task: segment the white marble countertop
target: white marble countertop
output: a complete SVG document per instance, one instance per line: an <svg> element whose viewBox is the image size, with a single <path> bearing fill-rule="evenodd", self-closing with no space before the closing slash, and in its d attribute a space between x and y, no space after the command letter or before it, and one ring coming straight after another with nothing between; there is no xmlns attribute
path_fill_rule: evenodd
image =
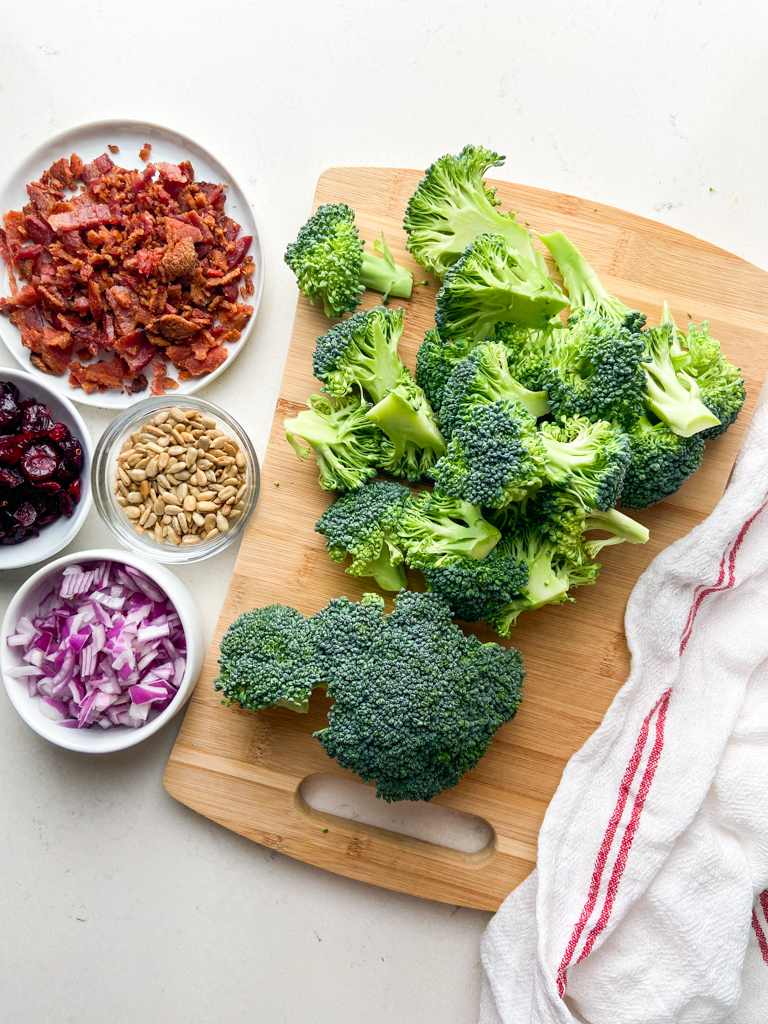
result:
<svg viewBox="0 0 768 1024"><path fill-rule="evenodd" d="M249 430L260 455L264 452L292 324L297 290L281 253L308 214L317 176L327 166L372 164L421 168L470 141L495 147L509 157L497 176L619 206L682 228L768 268L766 8L755 0L628 0L552 0L547 4L413 0L214 4L195 0L115 5L105 0L40 1L3 10L0 179L40 142L69 125L110 117L145 119L177 127L241 170L255 204L267 255L266 291L256 327L236 367L201 393L230 410ZM232 834L171 800L160 781L178 723L124 754L93 760L54 748L29 731L0 693L0 1024L155 1024L385 1024L465 1024L475 1019L480 975L478 942L489 915L398 895L310 868ZM177 571L198 599L210 636L237 553L230 551L214 561ZM72 547L113 546L94 514ZM29 569L0 578L1 612ZM106 412L84 409L95 437L110 419Z"/></svg>

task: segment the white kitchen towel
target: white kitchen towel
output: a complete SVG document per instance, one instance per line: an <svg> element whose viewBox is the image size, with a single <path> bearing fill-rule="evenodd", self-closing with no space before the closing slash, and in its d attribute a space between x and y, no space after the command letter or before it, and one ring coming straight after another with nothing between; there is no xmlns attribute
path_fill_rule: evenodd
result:
<svg viewBox="0 0 768 1024"><path fill-rule="evenodd" d="M657 557L632 591L625 620L633 669L596 732L568 764L540 831L537 870L507 898L484 935L480 1024L716 1024L768 1024L768 402L762 402L750 425L729 487L711 517Z"/></svg>

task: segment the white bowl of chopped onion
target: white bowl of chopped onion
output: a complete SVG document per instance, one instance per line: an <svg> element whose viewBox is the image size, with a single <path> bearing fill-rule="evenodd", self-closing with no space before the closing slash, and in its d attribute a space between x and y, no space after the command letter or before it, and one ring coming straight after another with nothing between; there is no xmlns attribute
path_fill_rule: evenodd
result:
<svg viewBox="0 0 768 1024"><path fill-rule="evenodd" d="M130 747L153 735L178 713L191 695L205 655L198 608L187 588L167 569L128 552L101 549L69 554L45 566L26 581L12 599L0 628L0 672L11 703L27 724L41 736L59 746L84 753L109 753Z"/></svg>

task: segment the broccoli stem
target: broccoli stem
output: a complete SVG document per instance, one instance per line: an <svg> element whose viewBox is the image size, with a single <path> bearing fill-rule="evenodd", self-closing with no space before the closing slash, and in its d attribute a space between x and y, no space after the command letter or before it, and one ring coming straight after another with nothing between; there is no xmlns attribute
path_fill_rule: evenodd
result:
<svg viewBox="0 0 768 1024"><path fill-rule="evenodd" d="M566 573L559 577L552 565L552 559L553 551L544 547L529 565L529 580L523 591L525 602L523 607L528 610L534 610L551 603L556 603L568 593L569 583Z"/></svg>
<svg viewBox="0 0 768 1024"><path fill-rule="evenodd" d="M404 565L400 564L396 566L392 564L388 548L385 544L377 558L368 563L366 570L366 575L371 575L382 590L393 592L397 592L407 587L407 579Z"/></svg>
<svg viewBox="0 0 768 1024"><path fill-rule="evenodd" d="M585 531L596 530L602 530L613 534L611 538L586 543L593 557L603 547L625 542L633 544L645 544L649 538L649 530L638 522L614 508L606 511L592 510L586 520Z"/></svg>
<svg viewBox="0 0 768 1024"><path fill-rule="evenodd" d="M411 442L421 449L432 449L439 456L444 454L446 450L445 440L437 426L431 410L422 403L415 404L402 394L399 389L394 389L366 413L367 417L373 422L389 437L400 456L404 453L406 443Z"/></svg>
<svg viewBox="0 0 768 1024"><path fill-rule="evenodd" d="M665 303L664 314L671 318L658 327L646 331L643 336L646 340L646 351L641 366L645 372L647 388L644 397L645 405L675 433L683 437L688 437L712 427L720 425L720 420L701 401L699 384L680 365L685 359L677 330L668 307Z"/></svg>
<svg viewBox="0 0 768 1024"><path fill-rule="evenodd" d="M572 476L575 471L583 467L589 467L594 463L596 452L595 442L591 439L578 437L570 441L559 441L541 432L539 436L547 451L547 464L545 470L546 476L554 483L563 483Z"/></svg>
<svg viewBox="0 0 768 1024"><path fill-rule="evenodd" d="M383 257L364 252L359 274L360 283L367 289L381 293L384 303L391 296L407 299L411 296L413 284L413 277L410 271Z"/></svg>
<svg viewBox="0 0 768 1024"><path fill-rule="evenodd" d="M571 309L583 308L595 310L619 324L623 323L632 310L606 290L596 273L576 248L560 230L547 235L537 235L550 251L562 276L569 297Z"/></svg>

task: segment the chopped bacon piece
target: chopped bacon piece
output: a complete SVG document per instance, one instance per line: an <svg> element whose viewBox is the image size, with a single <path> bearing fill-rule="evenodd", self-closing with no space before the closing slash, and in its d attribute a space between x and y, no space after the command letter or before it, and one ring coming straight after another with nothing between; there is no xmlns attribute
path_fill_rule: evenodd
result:
<svg viewBox="0 0 768 1024"><path fill-rule="evenodd" d="M198 332L198 326L176 314L166 314L151 323L151 329L155 332L160 334L165 338L172 341L183 340L191 337Z"/></svg>
<svg viewBox="0 0 768 1024"><path fill-rule="evenodd" d="M69 364L70 378L75 377L75 386L81 386L88 393L92 392L97 389L103 391L113 388L121 388L126 377L131 376L128 367L121 357L115 356L110 360L103 360L84 366L79 360L75 360Z"/></svg>
<svg viewBox="0 0 768 1024"><path fill-rule="evenodd" d="M151 144L147 142L143 146L139 153L139 156L142 161L146 162L149 158L152 148Z"/></svg>
<svg viewBox="0 0 768 1024"><path fill-rule="evenodd" d="M193 376L198 376L204 373L211 372L216 369L227 359L228 351L223 346L218 346L213 348L209 349L204 359L200 360L192 356L187 359L184 364L184 368Z"/></svg>
<svg viewBox="0 0 768 1024"><path fill-rule="evenodd" d="M54 240L54 233L49 224L39 216L30 213L25 218L25 229L29 238L34 242L47 246L51 244Z"/></svg>
<svg viewBox="0 0 768 1024"><path fill-rule="evenodd" d="M2 300L3 306L3 311L7 316L11 313L4 307L15 307L19 306L30 307L36 305L39 300L39 296L33 286L25 285L16 294L8 298Z"/></svg>
<svg viewBox="0 0 768 1024"><path fill-rule="evenodd" d="M162 268L167 278L171 280L180 277L186 277L193 273L197 266L197 255L192 237L183 237L181 240L167 250L161 261Z"/></svg>
<svg viewBox="0 0 768 1024"><path fill-rule="evenodd" d="M117 145L109 144L108 147L110 153L115 154L119 153L119 148Z"/></svg>
<svg viewBox="0 0 768 1024"><path fill-rule="evenodd" d="M186 220L182 220L177 218L167 218L165 223L166 237L169 245L174 245L186 238L190 238L194 243L203 241L203 234L200 228Z"/></svg>
<svg viewBox="0 0 768 1024"><path fill-rule="evenodd" d="M84 164L81 158L74 152L70 157L70 166L72 174L75 179L81 179Z"/></svg>
<svg viewBox="0 0 768 1024"><path fill-rule="evenodd" d="M107 153L104 153L93 161L95 166L101 175L104 175L110 172L115 165Z"/></svg>
<svg viewBox="0 0 768 1024"><path fill-rule="evenodd" d="M237 238L232 249L228 254L227 259L228 268L233 268L237 267L241 264L251 245L253 240L252 236L242 236Z"/></svg>
<svg viewBox="0 0 768 1024"><path fill-rule="evenodd" d="M72 336L69 331L61 330L57 330L46 325L43 329L43 344L48 347L55 347L63 349L69 349L73 342Z"/></svg>
<svg viewBox="0 0 768 1024"><path fill-rule="evenodd" d="M58 233L83 230L96 227L109 222L113 216L109 207L103 204L93 203L86 199L86 200L75 205L70 212L55 213L49 216L48 221L51 228Z"/></svg>

